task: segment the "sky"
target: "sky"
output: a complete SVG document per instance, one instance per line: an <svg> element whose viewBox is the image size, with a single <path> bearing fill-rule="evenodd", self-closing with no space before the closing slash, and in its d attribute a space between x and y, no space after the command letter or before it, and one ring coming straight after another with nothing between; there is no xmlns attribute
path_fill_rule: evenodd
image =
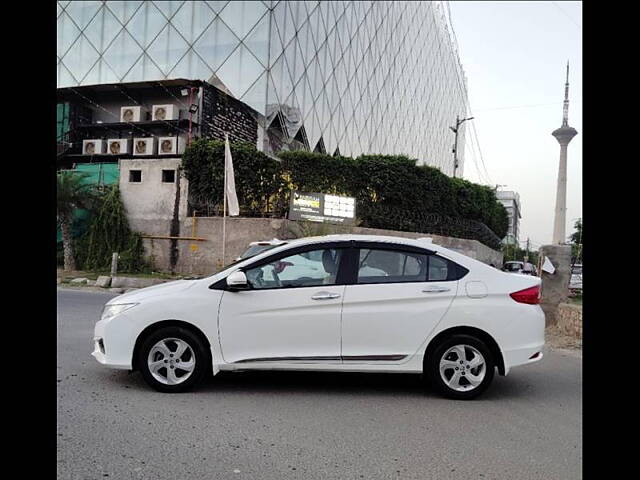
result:
<svg viewBox="0 0 640 480"><path fill-rule="evenodd" d="M560 146L550 132L561 126L567 59L570 63L569 124L579 132L568 146L566 234L571 235L576 218L582 217L582 2L565 1L555 2L550 1L528 2L450 1L449 5L461 61L467 78L469 99L474 120L467 122L467 136L463 176L468 180L519 192L522 214L519 237L522 247L529 237L534 249L551 242L552 238ZM473 146L472 127L476 130L479 148Z"/></svg>

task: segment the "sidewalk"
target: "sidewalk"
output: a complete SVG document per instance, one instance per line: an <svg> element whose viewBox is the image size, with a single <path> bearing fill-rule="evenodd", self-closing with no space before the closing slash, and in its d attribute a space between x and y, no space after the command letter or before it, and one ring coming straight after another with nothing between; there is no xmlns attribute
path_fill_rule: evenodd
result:
<svg viewBox="0 0 640 480"><path fill-rule="evenodd" d="M83 289L106 292L123 293L141 288L168 282L185 278L185 276L172 275L163 273L141 274L121 274L111 277L108 273L77 271L65 272L61 269L57 269L57 285L62 288Z"/></svg>

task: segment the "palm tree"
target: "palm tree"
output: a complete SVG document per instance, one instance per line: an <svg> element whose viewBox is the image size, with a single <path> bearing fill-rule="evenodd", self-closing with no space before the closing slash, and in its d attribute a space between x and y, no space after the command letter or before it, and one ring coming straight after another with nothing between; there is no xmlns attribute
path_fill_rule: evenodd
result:
<svg viewBox="0 0 640 480"><path fill-rule="evenodd" d="M57 217L61 228L64 254L64 269L68 271L76 269L72 240L71 231L73 220L73 214L76 209L85 209L91 207L95 199L94 186L83 182L88 175L85 173L79 173L71 171L60 171L57 175Z"/></svg>

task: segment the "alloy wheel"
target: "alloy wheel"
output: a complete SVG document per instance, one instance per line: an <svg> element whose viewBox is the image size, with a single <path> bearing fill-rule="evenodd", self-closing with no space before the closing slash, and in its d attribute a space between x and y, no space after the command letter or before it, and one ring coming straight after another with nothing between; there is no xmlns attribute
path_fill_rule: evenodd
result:
<svg viewBox="0 0 640 480"><path fill-rule="evenodd" d="M459 392L465 392L470 391L478 387L482 382L486 373L486 363L485 359L479 350L469 345L460 344L449 348L443 355L440 360L439 369L441 377L445 384L450 388Z"/></svg>
<svg viewBox="0 0 640 480"><path fill-rule="evenodd" d="M196 362L194 352L190 345L182 339L174 338L166 338L159 341L150 349L147 360L147 364L149 371L156 380L165 385L176 385L182 383L188 379L194 371Z"/></svg>

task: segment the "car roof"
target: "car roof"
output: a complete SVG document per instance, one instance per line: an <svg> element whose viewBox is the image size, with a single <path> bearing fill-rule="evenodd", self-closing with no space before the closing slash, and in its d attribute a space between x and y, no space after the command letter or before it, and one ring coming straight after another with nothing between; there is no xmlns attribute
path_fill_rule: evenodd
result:
<svg viewBox="0 0 640 480"><path fill-rule="evenodd" d="M307 237L289 240L284 244L252 257L253 260L280 252L296 246L310 245L317 243L348 241L372 242L385 243L402 244L426 249L437 253L466 267L479 265L489 268L493 268L485 263L479 261L453 250L434 243L430 237L424 237L416 239L396 236L352 234L332 234L323 236Z"/></svg>

